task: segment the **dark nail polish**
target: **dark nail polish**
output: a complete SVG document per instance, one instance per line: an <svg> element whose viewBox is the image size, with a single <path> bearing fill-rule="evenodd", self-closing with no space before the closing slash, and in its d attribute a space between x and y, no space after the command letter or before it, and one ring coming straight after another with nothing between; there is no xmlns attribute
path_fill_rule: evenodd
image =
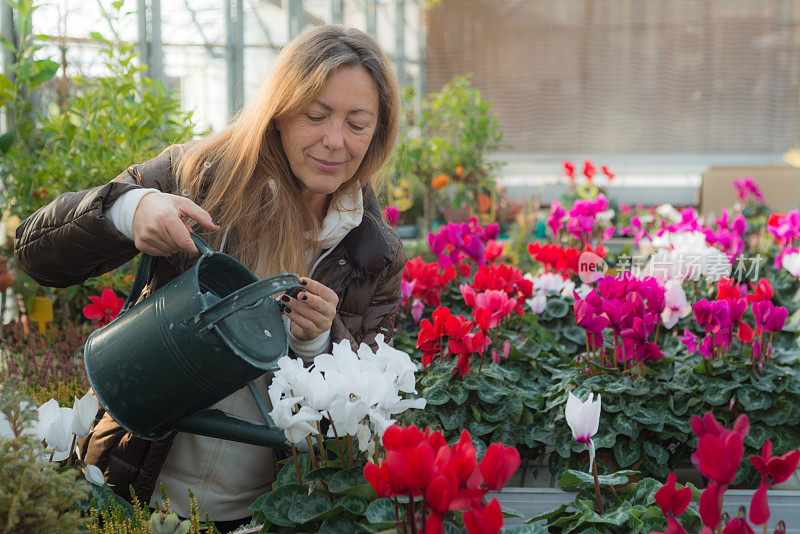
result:
<svg viewBox="0 0 800 534"><path fill-rule="evenodd" d="M305 286L307 285L307 281L306 280L302 280L300 281L301 285Z"/></svg>
<svg viewBox="0 0 800 534"><path fill-rule="evenodd" d="M286 302L290 302L290 297L287 295L283 295L281 298L282 301Z"/></svg>
<svg viewBox="0 0 800 534"><path fill-rule="evenodd" d="M287 313L291 313L293 311L288 307L284 307L285 312Z"/></svg>
<svg viewBox="0 0 800 534"><path fill-rule="evenodd" d="M218 226L220 225L215 221L213 220L211 221L213 225Z"/></svg>
<svg viewBox="0 0 800 534"><path fill-rule="evenodd" d="M306 301L308 297L307 298L307 294L303 294L301 298L301 300Z"/></svg>

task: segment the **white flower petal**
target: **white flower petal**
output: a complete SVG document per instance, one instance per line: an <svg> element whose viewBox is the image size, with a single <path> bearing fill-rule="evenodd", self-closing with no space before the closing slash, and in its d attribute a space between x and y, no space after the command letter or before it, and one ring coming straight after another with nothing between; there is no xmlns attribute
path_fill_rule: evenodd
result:
<svg viewBox="0 0 800 534"><path fill-rule="evenodd" d="M89 464L84 468L85 479L90 483L97 486L102 486L105 482L103 472L96 466Z"/></svg>

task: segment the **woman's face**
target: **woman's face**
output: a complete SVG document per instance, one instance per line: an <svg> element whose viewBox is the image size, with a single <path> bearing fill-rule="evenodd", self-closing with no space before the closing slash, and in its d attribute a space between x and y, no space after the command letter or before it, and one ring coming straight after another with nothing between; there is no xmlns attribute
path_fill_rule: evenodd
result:
<svg viewBox="0 0 800 534"><path fill-rule="evenodd" d="M297 115L276 121L282 144L293 173L300 182L304 193L324 196L333 193L344 183L351 179L363 160L375 131L378 118L378 93L374 81L364 68L359 66L344 66L338 68L311 105Z"/></svg>

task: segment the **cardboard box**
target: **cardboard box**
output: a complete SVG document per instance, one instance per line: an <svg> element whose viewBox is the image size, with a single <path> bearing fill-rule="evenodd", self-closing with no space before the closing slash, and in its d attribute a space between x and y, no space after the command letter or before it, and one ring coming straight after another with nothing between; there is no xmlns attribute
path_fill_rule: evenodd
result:
<svg viewBox="0 0 800 534"><path fill-rule="evenodd" d="M738 179L749 177L753 179L763 194L765 202L772 210L783 213L793 209L800 209L800 169L795 168L788 166L723 167L711 167L702 174L698 205L701 215L713 214L718 215L722 209L729 207L738 201L737 190L732 182Z"/></svg>

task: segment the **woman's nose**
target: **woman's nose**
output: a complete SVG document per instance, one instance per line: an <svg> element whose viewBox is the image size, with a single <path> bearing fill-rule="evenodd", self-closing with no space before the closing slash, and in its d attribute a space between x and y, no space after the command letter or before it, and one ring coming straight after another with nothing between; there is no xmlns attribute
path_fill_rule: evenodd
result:
<svg viewBox="0 0 800 534"><path fill-rule="evenodd" d="M323 138L323 145L331 151L337 151L343 148L343 134L344 124L341 122L336 120L328 121L328 126L325 131Z"/></svg>

